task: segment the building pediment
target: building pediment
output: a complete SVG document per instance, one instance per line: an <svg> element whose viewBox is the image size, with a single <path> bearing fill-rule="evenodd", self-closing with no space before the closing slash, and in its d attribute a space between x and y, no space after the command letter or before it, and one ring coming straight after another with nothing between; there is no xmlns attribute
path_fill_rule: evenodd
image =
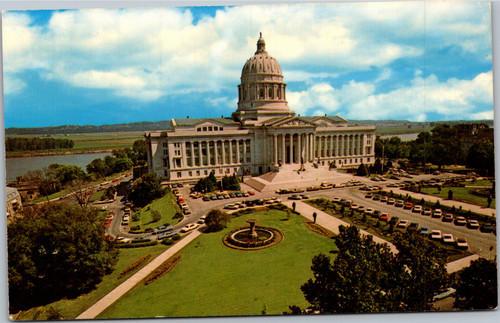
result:
<svg viewBox="0 0 500 323"><path fill-rule="evenodd" d="M290 117L292 118L287 118L274 123L270 125L273 127L279 128L284 127L314 127L318 126L314 123L300 117Z"/></svg>

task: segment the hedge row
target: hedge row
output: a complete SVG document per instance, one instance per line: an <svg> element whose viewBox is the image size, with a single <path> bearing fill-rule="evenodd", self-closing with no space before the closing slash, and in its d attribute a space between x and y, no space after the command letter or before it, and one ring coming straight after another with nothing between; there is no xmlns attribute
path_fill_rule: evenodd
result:
<svg viewBox="0 0 500 323"><path fill-rule="evenodd" d="M122 244L118 244L114 247L119 248L137 248L144 247L153 246L158 244L158 241L154 240L156 241L151 241L142 243L138 243Z"/></svg>

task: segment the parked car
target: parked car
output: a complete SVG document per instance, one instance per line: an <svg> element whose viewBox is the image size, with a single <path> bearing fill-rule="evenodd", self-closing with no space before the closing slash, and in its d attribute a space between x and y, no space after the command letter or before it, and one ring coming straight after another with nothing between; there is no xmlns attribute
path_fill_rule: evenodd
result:
<svg viewBox="0 0 500 323"><path fill-rule="evenodd" d="M443 234L442 237L442 242L445 244L454 244L455 242L455 241L452 234Z"/></svg>
<svg viewBox="0 0 500 323"><path fill-rule="evenodd" d="M425 207L422 212L422 215L426 216L430 216L432 213L432 209L428 207Z"/></svg>
<svg viewBox="0 0 500 323"><path fill-rule="evenodd" d="M424 236L428 236L430 232L430 231L429 227L425 226L422 226L420 229L420 234Z"/></svg>
<svg viewBox="0 0 500 323"><path fill-rule="evenodd" d="M382 213L379 218L381 220L387 222L389 219L389 214L387 213Z"/></svg>
<svg viewBox="0 0 500 323"><path fill-rule="evenodd" d="M372 213L372 217L377 218L379 218L381 214L381 211L379 210L374 210L373 215Z"/></svg>
<svg viewBox="0 0 500 323"><path fill-rule="evenodd" d="M183 227L180 232L183 233L191 231L197 228L198 226L199 228L199 224L195 223L190 223L192 224L189 224Z"/></svg>
<svg viewBox="0 0 500 323"><path fill-rule="evenodd" d="M381 197L381 196L377 194L373 196L373 200L376 201L380 201Z"/></svg>
<svg viewBox="0 0 500 323"><path fill-rule="evenodd" d="M299 195L294 194L294 195L289 196L288 199L293 200L301 200L301 196Z"/></svg>
<svg viewBox="0 0 500 323"><path fill-rule="evenodd" d="M331 200L335 203L339 203L341 199L340 197L335 197Z"/></svg>
<svg viewBox="0 0 500 323"><path fill-rule="evenodd" d="M388 199L387 196L383 196L380 198L380 202L387 203Z"/></svg>
<svg viewBox="0 0 500 323"><path fill-rule="evenodd" d="M478 229L480 226L479 222L476 220L469 220L467 224L467 227L470 229Z"/></svg>
<svg viewBox="0 0 500 323"><path fill-rule="evenodd" d="M357 208L358 213L359 212L364 212L365 211L365 207L361 205Z"/></svg>
<svg viewBox="0 0 500 323"><path fill-rule="evenodd" d="M402 200L398 200L395 205L395 207L403 207L404 205L404 201Z"/></svg>
<svg viewBox="0 0 500 323"><path fill-rule="evenodd" d="M452 214L447 213L443 218L442 216L442 221L445 222L453 222L454 217L453 216Z"/></svg>
<svg viewBox="0 0 500 323"><path fill-rule="evenodd" d="M351 206L352 211L353 210L357 210L359 208L359 204L357 203L352 203Z"/></svg>
<svg viewBox="0 0 500 323"><path fill-rule="evenodd" d="M199 220L197 222L198 224L202 224L205 223L206 215L202 215L204 216L201 216Z"/></svg>
<svg viewBox="0 0 500 323"><path fill-rule="evenodd" d="M368 208L365 210L365 214L370 215L370 216L373 215L374 211L374 209L372 208Z"/></svg>
<svg viewBox="0 0 500 323"><path fill-rule="evenodd" d="M373 194L371 193L367 193L365 196L365 198L373 198Z"/></svg>
<svg viewBox="0 0 500 323"><path fill-rule="evenodd" d="M467 220L462 216L458 216L455 220L455 222L454 220L455 225L460 226L465 226L467 224Z"/></svg>
<svg viewBox="0 0 500 323"><path fill-rule="evenodd" d="M430 234L430 238L433 240L441 240L442 238L442 234L440 230L432 230Z"/></svg>
<svg viewBox="0 0 500 323"><path fill-rule="evenodd" d="M411 222L408 226L407 229L408 231L412 231L417 232L419 228L419 224L415 222Z"/></svg>
<svg viewBox="0 0 500 323"><path fill-rule="evenodd" d="M435 218L440 218L442 215L442 210L440 209L435 209L433 213L432 212L432 217Z"/></svg>
<svg viewBox="0 0 500 323"><path fill-rule="evenodd" d="M467 242L465 238L457 238L455 242L457 248L459 249L463 249L467 250L469 247Z"/></svg>
<svg viewBox="0 0 500 323"><path fill-rule="evenodd" d="M228 204L224 206L224 209L231 209L231 210L239 208L234 204Z"/></svg>
<svg viewBox="0 0 500 323"><path fill-rule="evenodd" d="M406 202L404 205L404 209L412 209L413 205L411 202Z"/></svg>
<svg viewBox="0 0 500 323"><path fill-rule="evenodd" d="M419 205L417 205L413 207L412 212L415 213L421 213L422 211L422 207Z"/></svg>
<svg viewBox="0 0 500 323"><path fill-rule="evenodd" d="M406 229L409 224L409 221L407 220L400 220L398 224L397 223L397 228L399 228Z"/></svg>
<svg viewBox="0 0 500 323"><path fill-rule="evenodd" d="M389 198L387 202L387 204L392 205L394 205L396 202L397 201L393 198Z"/></svg>
<svg viewBox="0 0 500 323"><path fill-rule="evenodd" d="M481 231L485 233L495 232L493 231L495 230L492 224L490 223L484 223L481 227Z"/></svg>

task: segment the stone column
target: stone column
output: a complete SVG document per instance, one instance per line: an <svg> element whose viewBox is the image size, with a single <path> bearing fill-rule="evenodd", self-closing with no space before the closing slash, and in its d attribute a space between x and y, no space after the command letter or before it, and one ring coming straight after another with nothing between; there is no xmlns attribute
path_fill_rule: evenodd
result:
<svg viewBox="0 0 500 323"><path fill-rule="evenodd" d="M277 138L277 134L275 134L273 135L274 149L273 153L274 157L274 164L277 165L278 163L278 147Z"/></svg>
<svg viewBox="0 0 500 323"><path fill-rule="evenodd" d="M232 164L233 162L233 153L232 140L229 140L229 163L227 164Z"/></svg>
<svg viewBox="0 0 500 323"><path fill-rule="evenodd" d="M286 153L285 148L286 150L285 146L286 148L285 139L285 134L282 133L281 135L282 139L282 148L281 146L282 154L282 164L285 164L286 160Z"/></svg>
<svg viewBox="0 0 500 323"><path fill-rule="evenodd" d="M193 168L195 166L194 155L194 142L192 141L190 142L191 148L191 164Z"/></svg>
<svg viewBox="0 0 500 323"><path fill-rule="evenodd" d="M299 159L298 161L300 165L304 159L302 157L302 140L299 138L303 136L302 135L300 132L298 135L300 137L296 138L298 139L299 153Z"/></svg>
<svg viewBox="0 0 500 323"><path fill-rule="evenodd" d="M290 164L293 164L294 163L293 152L293 133L291 133L290 136L290 144L289 148L290 160Z"/></svg>
<svg viewBox="0 0 500 323"><path fill-rule="evenodd" d="M327 155L327 145L326 136L321 137L323 138L323 148L322 146L323 150L323 157L326 157Z"/></svg>
<svg viewBox="0 0 500 323"><path fill-rule="evenodd" d="M247 161L247 155L246 151L247 153L246 144L246 139L244 139L243 142L243 163L246 163Z"/></svg>
<svg viewBox="0 0 500 323"><path fill-rule="evenodd" d="M236 163L239 164L240 162L240 140L236 140Z"/></svg>

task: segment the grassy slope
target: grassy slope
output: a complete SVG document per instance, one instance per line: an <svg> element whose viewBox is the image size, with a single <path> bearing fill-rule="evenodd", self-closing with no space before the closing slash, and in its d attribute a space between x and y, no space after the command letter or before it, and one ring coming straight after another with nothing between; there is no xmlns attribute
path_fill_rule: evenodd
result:
<svg viewBox="0 0 500 323"><path fill-rule="evenodd" d="M477 188L459 187L452 187L453 195L453 200L455 200L480 206L486 208L487 204L487 197L484 197L472 194L472 192ZM420 193L422 193L446 199L448 198L449 187L443 187L440 193L437 188L430 187L428 188L422 188ZM493 198L490 208L493 209L496 207L495 198Z"/></svg>
<svg viewBox="0 0 500 323"><path fill-rule="evenodd" d="M134 289L104 311L98 318L123 318L165 316L170 317L196 316L239 315L260 315L264 309L267 314L280 314L293 304L308 307L299 286L313 276L310 270L312 257L321 252L328 254L332 250L336 248L332 240L309 230L305 225L302 217L293 214L289 221L281 221L286 218L285 213L278 211L263 211L243 216L232 220L229 227L221 232L202 235L181 251L182 259L171 272L147 287L141 283ZM258 225L267 225L280 229L285 238L280 244L264 250L252 251L233 250L223 245L221 240L224 235L234 228L247 225L246 220L250 218L258 218Z"/></svg>
<svg viewBox="0 0 500 323"><path fill-rule="evenodd" d="M135 221L131 222L131 226L141 225L141 230L148 228L153 228L157 227L166 223L174 224L178 223L180 219L172 219L176 212L182 212L173 194L170 192L163 197L154 201L140 211L140 221ZM159 222L152 222L152 217L151 212L155 210L159 211L162 217Z"/></svg>
<svg viewBox="0 0 500 323"><path fill-rule="evenodd" d="M150 253L152 256L149 261L153 259L168 248L166 246L159 244L159 245L151 247L131 249L120 249L119 259L112 273L104 277L101 283L91 292L74 299L69 300L65 299L50 304L43 307L47 308L51 306L57 311L66 319L73 319L111 291L120 284L130 277L132 273L118 280L117 278L123 270L127 268L137 259ZM22 313L22 315L17 319L27 320L31 320L42 307L37 307ZM42 316L38 319L44 319Z"/></svg>

